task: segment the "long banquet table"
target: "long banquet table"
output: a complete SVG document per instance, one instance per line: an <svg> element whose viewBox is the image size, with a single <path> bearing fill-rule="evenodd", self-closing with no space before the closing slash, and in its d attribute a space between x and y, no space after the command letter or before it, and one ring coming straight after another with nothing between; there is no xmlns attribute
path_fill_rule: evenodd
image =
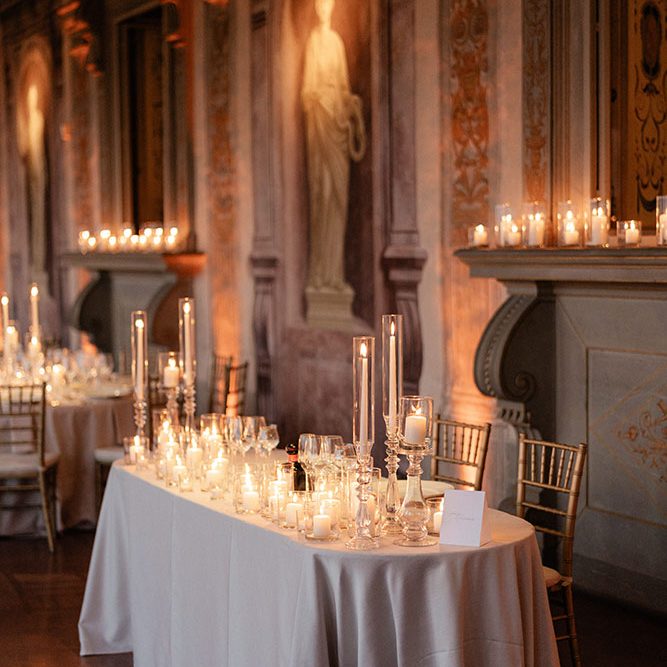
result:
<svg viewBox="0 0 667 667"><path fill-rule="evenodd" d="M79 624L81 655L133 652L135 667L284 666L305 667L353 665L393 667L558 665L558 658L537 545L532 527L521 519L491 510L493 541L480 548L441 546L414 549L397 547L384 537L381 549L370 552L347 552L342 543L308 544L298 533L281 530L259 516L237 516L226 501L212 501L202 492L182 494L166 488L151 473L116 464L111 471L98 527Z"/></svg>

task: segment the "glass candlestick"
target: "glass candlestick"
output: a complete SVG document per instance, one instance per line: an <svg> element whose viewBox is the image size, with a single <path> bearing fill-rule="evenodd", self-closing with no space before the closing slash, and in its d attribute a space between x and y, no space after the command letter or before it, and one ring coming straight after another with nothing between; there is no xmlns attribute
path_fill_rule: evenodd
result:
<svg viewBox="0 0 667 667"><path fill-rule="evenodd" d="M420 396L406 396L401 399L398 436L400 444L399 451L406 456L410 464L407 473L407 489L398 516L402 526L403 537L396 541L397 545L416 547L433 545L437 543L437 539L428 535L429 510L422 493L421 480L422 471L421 464L423 457L431 453L431 437L433 405L432 398Z"/></svg>
<svg viewBox="0 0 667 667"><path fill-rule="evenodd" d="M179 298L179 327L180 363L184 386L184 399L185 421L184 426L186 430L195 430L195 421L196 399L195 391L196 369L195 318L195 305L194 298Z"/></svg>
<svg viewBox="0 0 667 667"><path fill-rule="evenodd" d="M167 400L166 407L172 427L178 428L179 424L178 394L181 377L178 355L174 350L167 352L163 352L158 355L158 372L160 385L166 396Z"/></svg>
<svg viewBox="0 0 667 667"><path fill-rule="evenodd" d="M596 247L608 247L609 243L609 224L610 204L609 200L598 197L590 200L588 215L585 225L585 229L586 245Z"/></svg>
<svg viewBox="0 0 667 667"><path fill-rule="evenodd" d="M147 321L146 312L141 310L131 312L131 336L132 358L132 372L134 391L134 419L138 436L144 436L147 418L148 361L147 348Z"/></svg>
<svg viewBox="0 0 667 667"><path fill-rule="evenodd" d="M382 529L387 534L399 534L402 529L397 517L397 512L400 504L398 491L397 474L399 461L398 454L398 417L402 392L402 372L403 358L402 349L403 327L403 316L394 314L382 315L382 378L383 400L383 416L385 421L387 437L385 441L387 455L385 459L388 476L386 492L385 513Z"/></svg>
<svg viewBox="0 0 667 667"><path fill-rule="evenodd" d="M346 544L347 548L355 550L367 550L379 548L379 540L372 533L372 517L368 507L369 493L372 471L372 461L371 454L374 441L374 359L375 337L354 337L353 342L353 439L357 457L357 489L358 506L356 512L353 536Z"/></svg>

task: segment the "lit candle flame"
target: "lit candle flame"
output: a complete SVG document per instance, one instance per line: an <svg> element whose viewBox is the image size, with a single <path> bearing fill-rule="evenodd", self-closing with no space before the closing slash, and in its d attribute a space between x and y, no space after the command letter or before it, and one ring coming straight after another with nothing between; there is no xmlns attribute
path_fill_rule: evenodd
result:
<svg viewBox="0 0 667 667"><path fill-rule="evenodd" d="M390 325L390 335L395 335L395 323L393 320Z"/></svg>
<svg viewBox="0 0 667 667"><path fill-rule="evenodd" d="M33 283L30 290L30 294L32 297L36 297L39 295L39 291L38 286L34 283Z"/></svg>
<svg viewBox="0 0 667 667"><path fill-rule="evenodd" d="M366 358L367 356L367 348L366 343L362 342L360 345L360 353L361 357Z"/></svg>
<svg viewBox="0 0 667 667"><path fill-rule="evenodd" d="M144 320L142 319L138 319L135 321L135 325L137 329L143 329L144 327Z"/></svg>

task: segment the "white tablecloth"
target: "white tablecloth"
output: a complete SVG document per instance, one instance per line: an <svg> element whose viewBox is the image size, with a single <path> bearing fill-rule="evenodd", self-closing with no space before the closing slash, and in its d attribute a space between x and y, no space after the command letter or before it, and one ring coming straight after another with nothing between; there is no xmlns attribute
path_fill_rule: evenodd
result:
<svg viewBox="0 0 667 667"><path fill-rule="evenodd" d="M63 403L55 407L47 405L45 419L45 447L47 451L60 452L57 477L58 499L58 528L66 528L82 524L94 524L96 519L94 448L98 447L113 446L122 442L123 436L133 434L132 398L128 397L89 399L74 403ZM30 510L7 511L0 513L0 534L34 533L43 530L42 510ZM18 504L24 502L39 503L39 494L28 500L24 493L4 497L7 504Z"/></svg>
<svg viewBox="0 0 667 667"><path fill-rule="evenodd" d="M363 553L346 551L342 544L316 545L272 526L264 518L235 516L225 501L211 501L199 492L182 495L167 489L147 473L115 465L110 475L93 552L79 624L81 655L134 651L134 667L285 666L356 665L389 667L558 665L558 660L537 545L532 527L521 519L492 511L493 541L480 549L439 546L415 549L397 547L384 537L382 549Z"/></svg>

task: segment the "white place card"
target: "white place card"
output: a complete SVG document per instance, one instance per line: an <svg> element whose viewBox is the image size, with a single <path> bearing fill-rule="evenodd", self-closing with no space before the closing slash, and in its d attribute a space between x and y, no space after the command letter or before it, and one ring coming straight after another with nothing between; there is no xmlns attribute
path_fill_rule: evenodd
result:
<svg viewBox="0 0 667 667"><path fill-rule="evenodd" d="M446 490L444 496L444 506L439 543L448 545L469 546L479 547L491 540L491 532L485 495L485 491Z"/></svg>

